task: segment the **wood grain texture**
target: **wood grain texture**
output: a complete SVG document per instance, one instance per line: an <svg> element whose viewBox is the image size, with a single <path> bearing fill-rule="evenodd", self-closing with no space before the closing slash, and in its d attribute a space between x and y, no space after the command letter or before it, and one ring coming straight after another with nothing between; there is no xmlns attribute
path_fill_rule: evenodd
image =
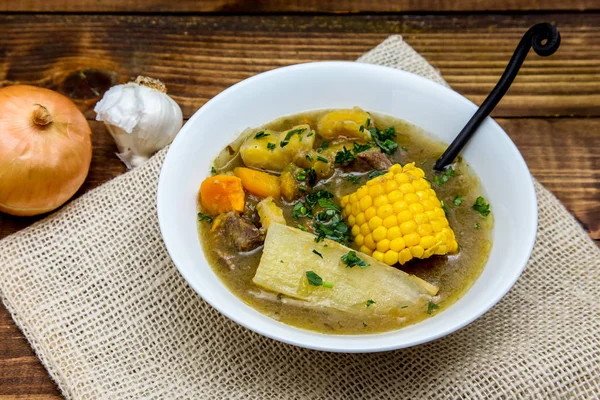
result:
<svg viewBox="0 0 600 400"><path fill-rule="evenodd" d="M504 11L575 10L579 11L600 9L600 5L597 0L462 0L458 1L440 0L296 0L289 1L285 0L184 0L178 1L156 0L25 0L0 0L0 11L35 12L159 12L167 13L172 12L267 13L301 12L318 13L400 12L457 12L480 11Z"/></svg>
<svg viewBox="0 0 600 400"><path fill-rule="evenodd" d="M518 16L497 15L455 16L310 16L116 16L86 15L0 15L0 85L26 83L44 86L67 93L73 88L64 82L83 71L100 70L109 82L124 81L142 73L163 80L187 117L212 97L227 87L257 73L290 64L327 60L353 60L391 34L400 32L411 45L440 70L453 88L479 104L496 83L522 34L529 27L539 21L555 21L562 33L562 48L549 59L530 54L510 91L494 112L495 117L552 116L600 116L600 14L581 14ZM79 103L90 118L94 97Z"/></svg>
<svg viewBox="0 0 600 400"><path fill-rule="evenodd" d="M586 118L600 115L600 14L545 15L361 16L228 16L28 15L0 15L0 84L29 83L53 88L75 97L80 108L93 120L92 108L99 97L93 92L143 73L162 79L170 87L170 94L182 105L187 118L210 98L230 85L259 72L294 63L331 59L352 60L371 48L391 33L399 33L440 70L455 89L479 103L500 75L516 43L526 28L542 20L556 21L563 35L563 48L549 60L530 55L511 90L496 113L497 119L521 150L533 174L560 199L600 244L600 118ZM0 399L61 399L55 386L4 308L0 306ZM116 148L102 124L92 121L94 151L90 175L77 196L126 171L114 154ZM26 227L42 217L18 218L0 213L0 238ZM130 6L137 2L104 0L98 4ZM580 118L548 118L555 115L576 115ZM22 1L20 7L38 4ZM9 2L0 0L0 9ZM69 7L77 3L64 1ZM46 2L46 6L61 2Z"/></svg>

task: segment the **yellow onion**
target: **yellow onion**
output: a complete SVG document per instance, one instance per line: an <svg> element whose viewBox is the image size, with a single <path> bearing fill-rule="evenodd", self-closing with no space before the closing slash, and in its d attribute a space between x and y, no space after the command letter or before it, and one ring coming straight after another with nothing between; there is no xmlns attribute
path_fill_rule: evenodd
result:
<svg viewBox="0 0 600 400"><path fill-rule="evenodd" d="M56 209L73 196L83 183L88 173L92 155L91 130L84 116L70 99L51 90L23 85L16 85L0 89L0 211L14 215L25 216L37 215Z"/></svg>

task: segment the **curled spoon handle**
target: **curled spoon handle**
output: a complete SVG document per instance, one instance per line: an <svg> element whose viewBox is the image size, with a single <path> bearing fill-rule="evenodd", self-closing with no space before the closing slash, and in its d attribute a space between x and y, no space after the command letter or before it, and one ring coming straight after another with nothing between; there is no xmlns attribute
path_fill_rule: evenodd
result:
<svg viewBox="0 0 600 400"><path fill-rule="evenodd" d="M556 27L548 23L539 23L530 28L524 35L515 50L504 72L496 85L469 121L434 165L434 170L442 170L452 163L462 149L478 128L481 123L492 111L506 93L517 75L529 51L532 46L537 55L545 57L554 54L559 47L561 39L560 34Z"/></svg>

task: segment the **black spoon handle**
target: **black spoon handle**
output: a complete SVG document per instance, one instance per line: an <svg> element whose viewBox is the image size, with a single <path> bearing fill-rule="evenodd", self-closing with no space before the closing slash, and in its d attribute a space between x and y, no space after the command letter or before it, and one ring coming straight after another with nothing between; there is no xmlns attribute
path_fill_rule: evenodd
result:
<svg viewBox="0 0 600 400"><path fill-rule="evenodd" d="M503 74L497 84L466 125L434 165L434 170L443 170L447 165L451 164L470 138L478 128L481 123L491 112L508 90L518 73L531 47L532 47L537 54L544 57L552 55L559 47L561 39L560 34L554 26L548 23L539 23L530 28L525 34L516 48Z"/></svg>

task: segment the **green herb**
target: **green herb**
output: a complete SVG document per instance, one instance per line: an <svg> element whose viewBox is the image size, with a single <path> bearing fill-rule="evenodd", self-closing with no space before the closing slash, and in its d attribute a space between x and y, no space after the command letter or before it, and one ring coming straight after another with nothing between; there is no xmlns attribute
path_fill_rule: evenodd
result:
<svg viewBox="0 0 600 400"><path fill-rule="evenodd" d="M307 137L310 137L314 135L315 131L310 131L307 135Z"/></svg>
<svg viewBox="0 0 600 400"><path fill-rule="evenodd" d="M254 138L257 139L268 136L270 136L270 134L268 133L263 132L265 131L261 131L257 133L256 134Z"/></svg>
<svg viewBox="0 0 600 400"><path fill-rule="evenodd" d="M296 203L292 209L292 214L294 219L298 219L298 218L311 216L310 212L303 202L300 201Z"/></svg>
<svg viewBox="0 0 600 400"><path fill-rule="evenodd" d="M368 326L363 320L362 325L363 323L363 327L367 327Z"/></svg>
<svg viewBox="0 0 600 400"><path fill-rule="evenodd" d="M346 176L346 178L349 182L355 185L359 184L361 180L361 177L359 176L353 175L350 175Z"/></svg>
<svg viewBox="0 0 600 400"><path fill-rule="evenodd" d="M336 204L329 199L322 198L318 200L319 207L320 206L326 209L331 209L336 210L341 212L341 207Z"/></svg>
<svg viewBox="0 0 600 400"><path fill-rule="evenodd" d="M457 195L453 200L454 205L458 206L463 203L463 199L462 195Z"/></svg>
<svg viewBox="0 0 600 400"><path fill-rule="evenodd" d="M298 134L299 136L299 140L301 140L301 137L302 133L308 128L300 128L296 129L289 130L285 137L284 140L279 143L282 148L289 144L289 141L294 134Z"/></svg>
<svg viewBox="0 0 600 400"><path fill-rule="evenodd" d="M318 256L323 259L323 257L321 253L313 249L312 252Z"/></svg>
<svg viewBox="0 0 600 400"><path fill-rule="evenodd" d="M307 228L300 224L297 225L298 229L299 229L305 232L307 232Z"/></svg>
<svg viewBox="0 0 600 400"><path fill-rule="evenodd" d="M329 143L325 141L318 147L316 151L319 153L320 153L324 150L329 146Z"/></svg>
<svg viewBox="0 0 600 400"><path fill-rule="evenodd" d="M404 309L409 307L406 305L404 306L402 306L401 309Z"/></svg>
<svg viewBox="0 0 600 400"><path fill-rule="evenodd" d="M387 172L385 171L372 170L368 175L368 179L370 180L382 175L383 175Z"/></svg>
<svg viewBox="0 0 600 400"><path fill-rule="evenodd" d="M315 225L315 232L317 235L314 242L320 242L325 238L336 241L342 243L342 244L351 240L349 227L346 224L339 213L335 213L331 219L327 222L321 222L317 221Z"/></svg>
<svg viewBox="0 0 600 400"><path fill-rule="evenodd" d="M303 191L307 191L309 189L304 185L300 185L299 188L299 190Z"/></svg>
<svg viewBox="0 0 600 400"><path fill-rule="evenodd" d="M474 226L475 229L480 229L480 227L479 223L475 223Z"/></svg>
<svg viewBox="0 0 600 400"><path fill-rule="evenodd" d="M398 143L393 139L396 137L395 128L391 126L382 131L375 127L369 129L371 136L375 143L384 153L389 155L394 154L398 147Z"/></svg>
<svg viewBox="0 0 600 400"><path fill-rule="evenodd" d="M404 151L408 151L408 147L404 146L403 146L400 148Z"/></svg>
<svg viewBox="0 0 600 400"><path fill-rule="evenodd" d="M420 162L420 165L424 165L426 162L427 161L424 161Z"/></svg>
<svg viewBox="0 0 600 400"><path fill-rule="evenodd" d="M206 221L210 223L212 223L214 219L200 212L198 212L197 215L199 221Z"/></svg>
<svg viewBox="0 0 600 400"><path fill-rule="evenodd" d="M323 283L323 279L317 274L313 271L306 271L306 273L307 279L309 284L313 286L321 286Z"/></svg>
<svg viewBox="0 0 600 400"><path fill-rule="evenodd" d="M269 142L268 144L267 142L267 148L271 150L275 149L276 148L276 144L274 143Z"/></svg>
<svg viewBox="0 0 600 400"><path fill-rule="evenodd" d="M458 245L458 249L461 250L464 248L459 244Z"/></svg>
<svg viewBox="0 0 600 400"><path fill-rule="evenodd" d="M308 154L305 156L307 160L311 162L313 161L313 157L309 154Z"/></svg>
<svg viewBox="0 0 600 400"><path fill-rule="evenodd" d="M440 308L439 307L437 304L436 304L430 301L428 303L428 307L427 312L430 316L432 313L432 312Z"/></svg>
<svg viewBox="0 0 600 400"><path fill-rule="evenodd" d="M331 193L325 190L318 190L308 194L305 199L308 207L309 206L311 208L317 205L319 199L330 199L334 197L335 196Z"/></svg>
<svg viewBox="0 0 600 400"><path fill-rule="evenodd" d="M366 307L370 307L371 305L377 303L374 300L370 299L366 301Z"/></svg>
<svg viewBox="0 0 600 400"><path fill-rule="evenodd" d="M365 126L366 124L367 128L371 123L371 122L370 118L367 118Z"/></svg>
<svg viewBox="0 0 600 400"><path fill-rule="evenodd" d="M480 216L485 217L487 217L490 213L490 207L489 203L486 203L484 198L480 195L476 200L476 201L472 207L474 210L478 212Z"/></svg>
<svg viewBox="0 0 600 400"><path fill-rule="evenodd" d="M306 180L306 172L304 171L302 171L296 175L296 179L299 181L303 181Z"/></svg>
<svg viewBox="0 0 600 400"><path fill-rule="evenodd" d="M324 282L322 278L319 275L312 271L307 271L306 273L307 279L309 284L313 286L322 286L328 288L333 288L333 285L334 286L332 282Z"/></svg>
<svg viewBox="0 0 600 400"><path fill-rule="evenodd" d="M355 142L353 144L353 151L355 155L359 153L363 152L371 148L371 145L367 144L361 145Z"/></svg>
<svg viewBox="0 0 600 400"><path fill-rule="evenodd" d="M455 176L455 172L451 165L440 175L435 175L434 178L435 183L439 186L448 181L450 177L454 177Z"/></svg>
<svg viewBox="0 0 600 400"><path fill-rule="evenodd" d="M349 252L341 257L341 259L347 266L351 268L358 265L361 268L365 268L369 266L371 264L369 264L363 260L358 257L355 251L349 251Z"/></svg>
<svg viewBox="0 0 600 400"><path fill-rule="evenodd" d="M344 146L342 151L338 151L336 154L335 159L335 163L338 164L344 165L356 159L356 156L349 150Z"/></svg>
<svg viewBox="0 0 600 400"><path fill-rule="evenodd" d="M363 125L360 125L359 130L360 132L364 132L364 128L365 129Z"/></svg>
<svg viewBox="0 0 600 400"><path fill-rule="evenodd" d="M211 173L214 174L217 172L214 166L212 166L211 169Z"/></svg>
<svg viewBox="0 0 600 400"><path fill-rule="evenodd" d="M444 212L446 217L448 216L449 210L448 206L447 206L443 200L439 202L441 203L441 207L442 208Z"/></svg>
<svg viewBox="0 0 600 400"><path fill-rule="evenodd" d="M319 155L315 158L319 161L324 163L328 163L329 161L329 160Z"/></svg>

